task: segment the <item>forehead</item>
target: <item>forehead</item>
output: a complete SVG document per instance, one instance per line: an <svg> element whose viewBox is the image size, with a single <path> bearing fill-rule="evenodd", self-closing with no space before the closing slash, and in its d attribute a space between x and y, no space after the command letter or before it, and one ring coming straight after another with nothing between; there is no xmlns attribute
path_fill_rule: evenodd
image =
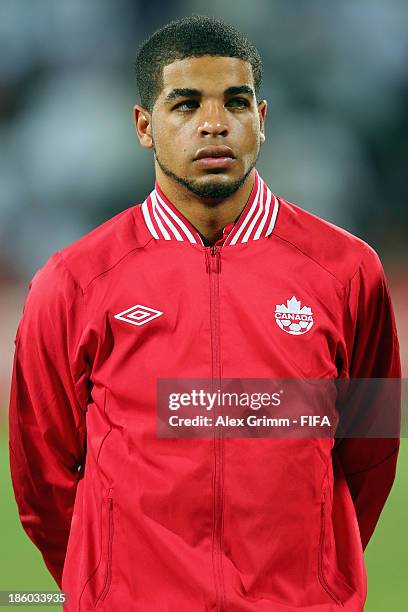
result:
<svg viewBox="0 0 408 612"><path fill-rule="evenodd" d="M200 90L204 93L212 93L215 91L223 91L229 87L240 85L247 85L253 88L254 84L253 80L252 67L250 63L241 59L237 58L213 56L202 56L200 57L192 57L179 60L167 65L163 69L163 85L161 94L165 96L170 91L174 88L192 88Z"/></svg>

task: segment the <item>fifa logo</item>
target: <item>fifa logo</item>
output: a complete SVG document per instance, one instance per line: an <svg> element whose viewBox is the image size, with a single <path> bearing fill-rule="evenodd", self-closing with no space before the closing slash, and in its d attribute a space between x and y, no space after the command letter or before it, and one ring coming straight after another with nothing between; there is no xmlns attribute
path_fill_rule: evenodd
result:
<svg viewBox="0 0 408 612"><path fill-rule="evenodd" d="M276 305L275 318L277 324L284 332L294 335L301 335L310 330L314 323L312 311L310 307L303 306L301 309L301 303L294 295L290 300L288 299L286 304L280 304Z"/></svg>

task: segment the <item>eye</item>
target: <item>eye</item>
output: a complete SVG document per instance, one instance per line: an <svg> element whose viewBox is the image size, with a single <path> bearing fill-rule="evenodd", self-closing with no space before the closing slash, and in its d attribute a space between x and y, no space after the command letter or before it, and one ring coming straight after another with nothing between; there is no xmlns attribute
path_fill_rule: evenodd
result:
<svg viewBox="0 0 408 612"><path fill-rule="evenodd" d="M186 100L182 102L181 102L174 107L174 110L180 110L185 112L186 111L191 110L195 108L197 108L198 104L199 104L197 100Z"/></svg>
<svg viewBox="0 0 408 612"><path fill-rule="evenodd" d="M247 99L243 98L233 98L228 101L228 105L232 105L238 107L243 107L241 108L247 107L249 106L249 102Z"/></svg>

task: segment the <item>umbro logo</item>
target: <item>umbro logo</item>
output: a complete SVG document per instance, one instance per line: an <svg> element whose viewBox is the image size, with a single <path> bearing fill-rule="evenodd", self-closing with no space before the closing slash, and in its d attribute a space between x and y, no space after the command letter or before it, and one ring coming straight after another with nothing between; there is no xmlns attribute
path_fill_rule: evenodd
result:
<svg viewBox="0 0 408 612"><path fill-rule="evenodd" d="M286 304L280 304L276 305L275 314L275 319L278 326L287 333L294 335L301 335L310 330L314 323L313 314L311 308L306 306L301 307L301 301L297 300L295 296L292 296L291 300L287 299Z"/></svg>
<svg viewBox="0 0 408 612"><path fill-rule="evenodd" d="M139 304L137 304L115 315L114 319L115 318L133 325L140 326L151 321L157 317L158 317L164 313L158 310Z"/></svg>

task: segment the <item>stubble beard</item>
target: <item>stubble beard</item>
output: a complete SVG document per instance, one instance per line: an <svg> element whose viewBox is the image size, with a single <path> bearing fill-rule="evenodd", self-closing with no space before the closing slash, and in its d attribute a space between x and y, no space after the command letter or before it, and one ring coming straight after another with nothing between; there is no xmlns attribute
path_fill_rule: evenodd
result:
<svg viewBox="0 0 408 612"><path fill-rule="evenodd" d="M248 169L243 176L227 183L210 182L210 181L201 183L196 180L190 180L187 178L177 175L161 161L157 153L154 143L153 144L153 149L155 158L159 166L164 174L183 186L192 193L200 198L218 200L226 198L230 196L240 189L255 166L259 155L259 150L258 154Z"/></svg>

